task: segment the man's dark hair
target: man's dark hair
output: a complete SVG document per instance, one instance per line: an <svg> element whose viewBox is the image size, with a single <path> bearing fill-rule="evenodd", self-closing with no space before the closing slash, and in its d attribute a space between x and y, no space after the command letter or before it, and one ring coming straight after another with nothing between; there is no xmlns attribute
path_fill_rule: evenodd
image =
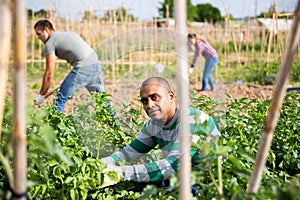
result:
<svg viewBox="0 0 300 200"><path fill-rule="evenodd" d="M34 25L34 29L38 29L45 30L45 28L48 28L50 30L54 30L53 26L51 22L47 20L40 20Z"/></svg>
<svg viewBox="0 0 300 200"><path fill-rule="evenodd" d="M140 87L142 87L150 83L157 83L163 87L168 90L171 90L171 87L168 81L165 79L161 77L153 77L146 79L142 84L142 86Z"/></svg>

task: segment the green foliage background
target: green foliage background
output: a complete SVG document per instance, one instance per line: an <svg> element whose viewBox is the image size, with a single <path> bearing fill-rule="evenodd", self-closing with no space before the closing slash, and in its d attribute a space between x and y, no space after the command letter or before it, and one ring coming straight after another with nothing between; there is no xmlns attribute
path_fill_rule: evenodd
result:
<svg viewBox="0 0 300 200"><path fill-rule="evenodd" d="M114 111L110 105L110 95L103 93L95 93L88 103L76 106L72 115L64 115L56 113L53 106L42 106L38 111L34 111L35 107L31 105L28 108L27 134L28 138L28 186L30 197L34 199L178 199L178 177L174 175L171 179L171 186L168 190L149 185L141 193L133 192L133 182L124 182L105 188L100 188L104 181L110 181L114 182L116 178L115 174L109 174L110 180L104 180L106 166L100 162L99 158L108 155L117 149L129 143L134 138L144 122L141 118L142 110L131 109L129 105L125 105L121 115L111 115ZM215 151L209 151L204 143L198 147L209 154L195 167L192 174L192 183L200 187L197 199L245 199L247 185L257 150L265 118L270 101L268 100L261 101L257 99L234 99L228 96L230 102L225 104L204 96L196 97L191 93L192 106L201 109L214 117L222 134ZM275 132L273 143L269 153L260 188L259 193L255 195L257 199L280 199L284 197L291 199L298 199L300 193L299 172L299 150L298 145L300 141L299 132L300 121L299 114L299 103L296 99L297 93L288 93L284 101L280 117ZM12 145L11 141L12 129L12 119L11 100L7 98L1 142L1 154L8 159L12 167ZM0 167L1 176L0 181L0 197L8 200L11 196L8 177L2 161Z"/></svg>
<svg viewBox="0 0 300 200"><path fill-rule="evenodd" d="M210 4L201 4L193 5L191 1L192 0L188 0L186 1L187 7L187 20L190 21L204 22L207 21L215 23L215 22L224 20L219 9L215 7ZM164 17L165 19L169 13L168 17L173 18L175 17L174 8L174 4L173 0L164 0L164 2L161 2L161 6L159 9L160 16ZM167 8L168 5L168 10Z"/></svg>

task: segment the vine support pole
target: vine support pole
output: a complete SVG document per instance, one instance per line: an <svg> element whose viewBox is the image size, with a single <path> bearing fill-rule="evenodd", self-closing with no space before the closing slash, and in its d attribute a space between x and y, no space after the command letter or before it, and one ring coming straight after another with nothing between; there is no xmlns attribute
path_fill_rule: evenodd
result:
<svg viewBox="0 0 300 200"><path fill-rule="evenodd" d="M274 5L272 17L272 21L270 27L275 27L273 31L272 28L270 28L270 32L268 42L267 58L266 67L266 75L270 74L269 73L269 66L271 51L272 44L273 40L276 42L275 40L276 36L277 35L279 31L278 30L278 16L276 7L276 3L274 3Z"/></svg>
<svg viewBox="0 0 300 200"><path fill-rule="evenodd" d="M300 33L299 29L300 17L300 0L299 0L297 6L293 23L291 30L289 39L287 44L284 58L281 63L279 75L275 86L273 96L266 119L262 137L258 151L255 161L254 168L251 174L247 190L248 195L252 193L257 193L261 181L263 168L265 165L267 157L271 144L272 140L278 117L279 117L283 99L285 95L285 87L291 67L291 66L295 53L299 41Z"/></svg>
<svg viewBox="0 0 300 200"><path fill-rule="evenodd" d="M11 14L8 0L0 0L0 23L2 27L0 30L0 53L1 51L0 58L0 140L1 138L2 126L4 110L6 91L7 80L8 74L8 69L9 57L11 42L10 44L11 38Z"/></svg>
<svg viewBox="0 0 300 200"><path fill-rule="evenodd" d="M190 146L190 129L188 121L189 105L189 87L188 70L187 61L184 59L187 58L187 50L186 27L186 12L187 14L186 5L186 0L174 0L176 31L175 35L176 37L176 47L177 57L176 61L177 65L177 80L179 98L180 112L179 114L180 118L180 125L179 129L180 139L180 158L179 181L180 181L179 188L179 200L187 200L191 199L191 188L190 179L191 169Z"/></svg>
<svg viewBox="0 0 300 200"><path fill-rule="evenodd" d="M27 199L27 168L26 127L26 81L25 77L26 65L26 24L27 22L25 4L25 0L20 0L16 1L13 1L14 5L14 56L14 106L13 129L14 155L14 188L13 188L15 195L13 199L23 200Z"/></svg>

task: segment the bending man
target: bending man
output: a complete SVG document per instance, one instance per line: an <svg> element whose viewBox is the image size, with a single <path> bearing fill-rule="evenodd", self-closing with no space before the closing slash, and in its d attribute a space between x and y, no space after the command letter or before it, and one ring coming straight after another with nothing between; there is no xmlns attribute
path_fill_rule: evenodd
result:
<svg viewBox="0 0 300 200"><path fill-rule="evenodd" d="M45 44L44 49L44 53L46 61L46 67L43 78L42 86L38 96L34 101L38 104L43 103L45 96L53 81L55 68L56 56L61 59L66 60L73 68L64 80L60 86L60 89L54 102L55 105L58 112L64 112L65 105L68 99L74 94L76 90L85 87L90 92L100 92L104 91L104 81L102 75L102 70L96 53L78 34L71 32L56 32L51 23L47 20L39 20L34 26L35 31L38 38L40 40Z"/></svg>

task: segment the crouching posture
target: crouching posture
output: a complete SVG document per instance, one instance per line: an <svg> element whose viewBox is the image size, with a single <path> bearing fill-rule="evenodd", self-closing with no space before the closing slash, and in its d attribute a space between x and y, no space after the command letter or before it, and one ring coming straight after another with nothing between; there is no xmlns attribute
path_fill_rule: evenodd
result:
<svg viewBox="0 0 300 200"><path fill-rule="evenodd" d="M178 132L180 123L178 114L180 109L176 101L175 94L172 90L167 80L159 77L153 77L144 81L140 89L140 96L143 107L150 119L145 123L143 128L140 130L138 135L129 145L107 157L102 158L102 162L107 163L109 168L119 173L123 180L139 182L156 182L169 179L171 175L177 172L179 168L179 159L180 155L179 148L179 132ZM213 119L202 111L195 109L190 109L190 113L182 117L188 117L190 122L191 134L196 133L203 136L206 135L208 140L216 139L221 135L217 128ZM114 163L120 160L130 161L135 160L141 157L157 146L157 145L162 152L163 158L159 160L141 164L121 166L116 166ZM197 162L201 157L200 149L192 148L190 154L192 162ZM200 135L192 135L192 140L195 142L199 142Z"/></svg>

